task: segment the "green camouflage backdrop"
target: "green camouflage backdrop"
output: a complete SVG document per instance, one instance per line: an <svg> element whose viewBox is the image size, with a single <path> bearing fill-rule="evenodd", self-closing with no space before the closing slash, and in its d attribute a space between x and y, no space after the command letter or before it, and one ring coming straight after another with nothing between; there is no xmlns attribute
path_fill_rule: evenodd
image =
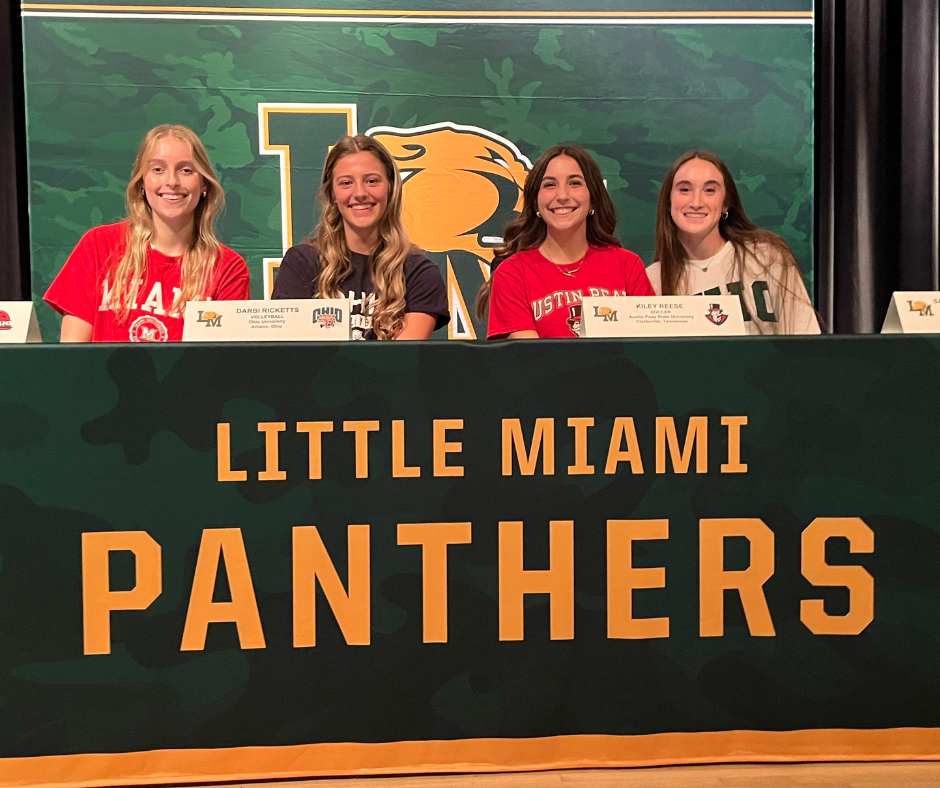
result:
<svg viewBox="0 0 940 788"><path fill-rule="evenodd" d="M348 2L332 3L333 15L270 0L249 13L173 10L157 12L139 4L105 11L92 6L24 3L24 20L33 291L38 301L84 230L123 216L123 192L138 143L148 128L167 121L192 126L204 140L229 198L219 236L249 260L255 298L263 295L263 260L279 258L289 240L298 241L314 224L313 196L326 146L347 129L347 117L328 113L271 116L270 145L291 145L291 228L284 227L282 158L262 153L258 104L329 104L355 107L356 131L385 127L402 130L448 123L478 130L482 143L523 167L549 145L571 138L587 146L599 160L620 215L618 234L624 244L652 263L655 200L665 169L690 146L714 149L729 162L752 220L785 236L803 267L812 293L813 227L813 32L810 0L709 2L600 0L572 7L558 0L520 3L369 3L367 12ZM519 178L514 182L479 184L483 198L463 187L432 191L422 204L405 205L433 226L482 199L491 200L487 221L472 221L480 237L497 237L513 206ZM416 237L446 273L451 260L455 336L472 336L460 298L469 306L482 279L489 252ZM57 315L42 305L40 320L47 341L58 336ZM474 150L441 166L473 170ZM494 18L493 10L517 14L513 19ZM644 10L663 16L637 17Z"/></svg>

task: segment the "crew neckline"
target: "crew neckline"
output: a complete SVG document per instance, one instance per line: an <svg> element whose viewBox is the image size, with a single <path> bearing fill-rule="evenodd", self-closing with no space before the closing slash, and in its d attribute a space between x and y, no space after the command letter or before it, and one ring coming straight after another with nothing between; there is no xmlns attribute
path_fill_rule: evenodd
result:
<svg viewBox="0 0 940 788"><path fill-rule="evenodd" d="M556 269L561 269L567 267L572 267L581 264L583 265L591 255L595 248L589 244L585 254L578 260L567 263L557 263L551 260L541 252L540 247L535 247L532 251L536 252L540 260Z"/></svg>

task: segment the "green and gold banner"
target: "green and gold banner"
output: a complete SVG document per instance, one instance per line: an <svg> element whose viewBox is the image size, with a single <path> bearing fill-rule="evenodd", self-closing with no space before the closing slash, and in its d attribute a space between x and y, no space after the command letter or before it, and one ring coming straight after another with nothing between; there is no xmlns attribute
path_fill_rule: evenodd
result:
<svg viewBox="0 0 940 788"><path fill-rule="evenodd" d="M932 393L940 386L940 340L869 337L475 344L419 343L169 347L12 347L0 357L0 786L141 784L321 775L762 760L935 758L940 750L940 486L940 421Z"/></svg>
<svg viewBox="0 0 940 788"><path fill-rule="evenodd" d="M750 217L761 227L780 233L792 247L813 291L813 4L808 0L699 2L604 0L572 5L558 0L515 2L335 2L325 9L269 0L248 7L185 1L174 5L23 2L33 283L34 299L40 298L84 231L124 216L123 194L137 147L148 128L167 122L188 124L203 138L227 194L228 207L219 229L220 238L249 260L256 299L269 294L282 253L310 232L317 214L314 197L327 147L345 132L376 135L394 152L404 176L405 221L414 240L438 263L447 283L453 321L440 335L453 338L482 337L483 325L470 313L505 225L518 208L526 173L540 153L558 141L575 140L593 151L619 212L618 236L648 264L653 262L655 205L662 178L673 160L690 148L709 148L728 160ZM47 342L58 336L58 317L42 304L39 316Z"/></svg>

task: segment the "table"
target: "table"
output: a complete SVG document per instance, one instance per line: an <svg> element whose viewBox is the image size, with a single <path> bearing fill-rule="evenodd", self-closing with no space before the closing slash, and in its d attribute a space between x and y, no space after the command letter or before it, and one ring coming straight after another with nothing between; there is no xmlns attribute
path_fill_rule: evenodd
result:
<svg viewBox="0 0 940 788"><path fill-rule="evenodd" d="M0 355L0 786L136 784L401 772L466 771L767 760L927 759L940 754L940 409L940 339L871 336L569 342L7 347Z"/></svg>

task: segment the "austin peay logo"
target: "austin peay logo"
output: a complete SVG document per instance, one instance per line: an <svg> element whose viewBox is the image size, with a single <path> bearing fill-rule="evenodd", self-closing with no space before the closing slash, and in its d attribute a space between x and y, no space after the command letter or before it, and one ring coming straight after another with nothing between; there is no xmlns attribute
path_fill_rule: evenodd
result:
<svg viewBox="0 0 940 788"><path fill-rule="evenodd" d="M582 323L582 304L577 304L569 306L569 316L566 321L570 329L574 335L579 336Z"/></svg>
<svg viewBox="0 0 940 788"><path fill-rule="evenodd" d="M908 300L909 308L910 312L917 312L921 316L933 316L932 305L922 301L916 301Z"/></svg>
<svg viewBox="0 0 940 788"><path fill-rule="evenodd" d="M0 331L5 330L12 330L12 321L10 315L5 310L0 310Z"/></svg>
<svg viewBox="0 0 940 788"><path fill-rule="evenodd" d="M728 315L724 312L719 304L709 304L709 310L705 316L711 322L716 325L721 325L728 319Z"/></svg>
<svg viewBox="0 0 940 788"><path fill-rule="evenodd" d="M343 310L336 307L322 307L312 310L312 323L318 323L321 329L329 329L334 327L337 323L342 324L343 318Z"/></svg>
<svg viewBox="0 0 940 788"><path fill-rule="evenodd" d="M197 322L203 323L208 327L216 328L221 326L222 315L212 311L207 311L199 310L198 313Z"/></svg>
<svg viewBox="0 0 940 788"><path fill-rule="evenodd" d="M594 317L598 317L602 319L603 322L618 322L618 315L617 311L605 306L594 306Z"/></svg>

